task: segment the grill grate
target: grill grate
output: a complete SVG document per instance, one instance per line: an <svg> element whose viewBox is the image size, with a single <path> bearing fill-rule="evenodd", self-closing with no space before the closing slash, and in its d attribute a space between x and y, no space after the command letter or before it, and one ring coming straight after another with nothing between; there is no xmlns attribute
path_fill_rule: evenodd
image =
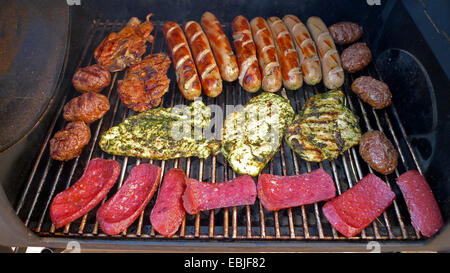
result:
<svg viewBox="0 0 450 273"><path fill-rule="evenodd" d="M347 75L343 90L347 98L347 104L361 119L362 130L377 129L383 131L392 140L400 156L399 166L394 174L382 177L397 195L397 199L383 214L359 235L349 239L339 234L327 221L321 211L322 203L309 205L272 212L265 211L258 199L254 205L213 210L192 216L186 215L179 230L171 240L205 238L203 239L298 240L417 240L422 238L412 227L406 205L394 180L401 173L410 169L417 169L422 172L394 106L384 110L370 110L350 90L351 81L359 75ZM121 235L109 236L101 231L95 218L95 213L99 206L82 217L56 231L50 220L49 205L55 195L77 181L91 158L98 157L117 160L121 166L121 172L118 183L110 192L106 198L110 198L122 184L132 167L141 163L152 163L161 167L164 172L173 167L183 168L188 176L199 180L215 182L233 179L236 175L221 154L204 159L186 158L163 161L157 161L116 156L112 156L101 151L97 144L100 133L118 124L127 117L134 115L134 111L126 109L114 91L117 79L123 77L124 71L113 74L111 86L103 91L111 103L111 109L102 119L91 124L92 138L79 157L69 162L53 161L49 156L48 146L49 140L57 130L64 127L65 122L61 115L64 104L73 97L80 95L70 86L61 91L66 94L46 137L43 145L16 207L16 212L26 225L38 235L46 237L107 238L137 238L148 240L164 238L151 227L149 216L159 191L155 195L139 218L126 230ZM330 173L335 181L338 194L343 193L369 172L373 172L360 157L355 147L351 148L336 160L319 163L311 163L300 160L284 141L280 150L262 172L280 175L293 175L311 171L320 167ZM78 66L85 66L92 63L94 49L109 32L121 30L125 22L107 22L94 22ZM216 98L203 97L204 103L220 105L224 110L226 105L245 105L250 98L254 96L241 88L237 82L229 83L224 82L223 94ZM306 100L313 95L326 90L321 84L315 87L304 85L299 91L286 91L297 114ZM164 96L163 107L189 103L181 95L177 88L173 69L169 69L169 76L172 80L169 92ZM162 33L163 22L154 22L155 43L151 45L150 52L168 52ZM373 63L361 73L380 79L380 73ZM224 119L227 112L222 116L213 117L219 121Z"/></svg>

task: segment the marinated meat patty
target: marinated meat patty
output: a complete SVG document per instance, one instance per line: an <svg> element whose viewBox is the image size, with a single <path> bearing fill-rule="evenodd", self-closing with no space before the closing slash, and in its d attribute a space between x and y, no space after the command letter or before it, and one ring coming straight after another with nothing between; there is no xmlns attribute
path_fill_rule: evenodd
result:
<svg viewBox="0 0 450 273"><path fill-rule="evenodd" d="M82 148L88 144L90 139L91 134L89 128L84 122L80 121L76 121L67 124L65 128L55 133L54 137L50 141L50 156L55 160L63 161L67 161L72 159L80 155L82 151Z"/></svg>
<svg viewBox="0 0 450 273"><path fill-rule="evenodd" d="M361 139L360 144L359 150L362 157L373 169L380 173L387 175L393 173L397 166L398 162L398 153L395 149L393 145L383 132L379 131L371 131L364 134Z"/></svg>
<svg viewBox="0 0 450 273"><path fill-rule="evenodd" d="M162 99L161 97L168 91L170 80L166 75L171 63L170 59L166 53L157 53L148 55L139 63L129 68L123 80L119 81L117 91L122 102L129 108L135 111L140 112L146 111L159 105Z"/></svg>
<svg viewBox="0 0 450 273"><path fill-rule="evenodd" d="M107 97L101 94L95 93L85 93L80 96L76 97L71 100L64 106L64 110L63 115L64 119L68 121L82 121L89 124L103 117L104 114L110 109L110 105Z"/></svg>
<svg viewBox="0 0 450 273"><path fill-rule="evenodd" d="M372 60L372 55L370 50L365 43L355 43L349 47L344 50L341 56L342 65L345 70L350 73L354 73L361 70L367 66Z"/></svg>
<svg viewBox="0 0 450 273"><path fill-rule="evenodd" d="M74 74L72 81L74 88L80 92L100 92L111 83L111 77L110 72L100 65L96 64L82 68L78 68Z"/></svg>
<svg viewBox="0 0 450 273"><path fill-rule="evenodd" d="M387 84L381 81L375 79L369 76L361 76L354 81L351 87L354 93L355 93L365 102L369 104L376 109L381 109L391 105L392 95Z"/></svg>
<svg viewBox="0 0 450 273"><path fill-rule="evenodd" d="M154 37L150 35L154 27L151 21L149 20L152 14L148 14L145 22L141 22L138 18L134 17L130 19L125 27L117 33L113 32L108 35L95 50L94 57L97 63L102 65L111 72L120 71L131 65L138 63L146 50L146 42L153 43Z"/></svg>
<svg viewBox="0 0 450 273"><path fill-rule="evenodd" d="M341 45L352 43L360 39L363 33L363 29L358 24L351 22L341 22L334 24L328 28L335 43Z"/></svg>

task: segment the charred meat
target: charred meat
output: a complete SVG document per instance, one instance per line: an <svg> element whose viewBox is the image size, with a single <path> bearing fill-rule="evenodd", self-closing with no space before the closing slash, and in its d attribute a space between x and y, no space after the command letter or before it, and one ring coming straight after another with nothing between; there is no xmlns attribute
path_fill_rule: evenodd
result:
<svg viewBox="0 0 450 273"><path fill-rule="evenodd" d="M131 65L138 63L146 50L146 42L152 43L154 38L151 34L153 30L153 25L149 20L152 14L148 14L145 22L141 22L138 18L134 17L130 19L125 27L117 33L113 32L108 35L95 50L94 57L97 63L103 66L111 72L120 71Z"/></svg>
<svg viewBox="0 0 450 273"><path fill-rule="evenodd" d="M111 77L110 72L100 65L98 63L93 65L77 69L73 76L72 81L73 85L77 91L82 92L100 92L111 83Z"/></svg>
<svg viewBox="0 0 450 273"><path fill-rule="evenodd" d="M361 132L358 124L359 120L344 104L344 94L339 90L335 90L325 93L316 95L308 99L301 112L295 118L293 123L288 129L285 137L288 145L306 161L317 162L336 159L338 155L353 146L358 144L361 137Z"/></svg>
<svg viewBox="0 0 450 273"><path fill-rule="evenodd" d="M72 159L80 155L84 146L86 146L89 142L91 134L88 126L84 122L80 121L75 121L67 124L65 128L55 133L54 137L50 141L50 156L55 160L63 161L67 161Z"/></svg>
<svg viewBox="0 0 450 273"><path fill-rule="evenodd" d="M170 58L165 53L149 54L139 63L130 67L127 72L123 80L118 81L118 86L117 91L122 102L129 108L135 111L140 112L146 111L159 105L161 101L162 96L168 91L170 80L166 75L171 63Z"/></svg>
<svg viewBox="0 0 450 273"><path fill-rule="evenodd" d="M89 124L103 117L104 114L110 109L110 105L107 97L101 94L95 93L84 93L82 96L76 97L71 100L64 106L63 115L64 119L68 121L82 121Z"/></svg>

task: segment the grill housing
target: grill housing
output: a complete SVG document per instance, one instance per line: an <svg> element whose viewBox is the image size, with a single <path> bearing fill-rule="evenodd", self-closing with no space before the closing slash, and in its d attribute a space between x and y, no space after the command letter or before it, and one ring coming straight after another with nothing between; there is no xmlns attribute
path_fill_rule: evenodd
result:
<svg viewBox="0 0 450 273"><path fill-rule="evenodd" d="M119 181L107 196L111 197L119 188L133 165L148 162L161 166L165 171L173 167L183 168L190 177L205 181L217 182L234 178L235 174L221 155L203 160L196 158L162 161L153 161L109 155L102 152L97 145L100 133L135 113L122 104L115 91L117 80L123 77L124 71L113 74L112 84L102 92L110 98L111 108L104 118L90 125L92 136L90 143L85 147L81 156L71 161L64 163L51 160L48 154L48 141L56 131L64 127L65 122L61 114L62 108L67 101L78 94L68 82L76 67L93 64L93 50L109 32L120 30L131 16L145 17L130 11L116 15L114 20L102 18L93 20L78 10L71 10L73 36L81 38L85 37L85 42L71 40L78 48L71 47L71 63L65 68L65 78L57 93L63 98L58 100L54 118L47 128L41 142L39 154L14 202L14 209L27 228L37 235L39 244L62 247L68 240L78 240L87 246L96 248L114 245L118 245L123 249L141 249L163 251L164 246L173 251L206 250L233 251L244 251L252 249L295 250L330 250L334 249L364 251L365 244L369 241L376 240L385 245L386 249L406 248L418 249L427 242L412 228L404 200L395 184L395 178L406 170L415 169L424 172L421 162L403 124L411 122L401 117L402 108L396 109L397 104L385 110L375 110L360 101L350 90L351 81L360 75L369 75L383 80L383 69L373 63L362 72L354 75L346 74L346 82L343 89L347 99L347 106L359 116L362 131L376 129L384 131L399 152L399 166L394 174L380 177L392 187L397 196L396 202L372 224L356 237L347 239L332 228L320 211L324 202L275 212L265 211L257 200L255 205L204 212L194 216L187 216L181 228L172 239L167 239L155 233L150 224L149 215L157 196L157 192L142 215L122 235L108 236L103 233L94 218L97 207L85 216L58 230L51 225L48 208L54 195L67 188L79 178L91 158L100 157L116 159L122 167ZM364 163L355 147L346 152L335 161L319 163L307 163L299 159L284 142L281 149L262 172L280 175L294 175L322 167L334 178L339 195L372 170ZM236 82L224 84L223 94L214 99L203 96L203 100L207 105L216 104L225 109L225 105L243 105L256 94L247 93ZM305 85L297 91L286 91L297 114L306 99L325 90L323 83L315 87ZM171 79L170 91L164 96L163 107L189 103L181 95L177 88L172 66L168 72ZM168 52L162 33L163 21L153 20L155 42L146 52ZM364 38L374 52L379 52L377 39L380 35L370 20L363 16L365 32ZM185 16L162 13L157 17L184 23L190 19L199 20L191 6ZM224 25L227 36L231 39L231 27L229 23L236 14L229 15L210 7ZM250 19L254 16L283 15L288 12L278 11L274 14L268 10L254 9L242 14ZM309 1L311 7L300 8L298 15L303 20L314 14L306 11L318 7L320 1ZM394 7L388 6L364 13L381 16ZM74 26L87 17L90 23L88 29ZM321 16L327 24L338 20L333 15ZM344 11L338 17L350 20L354 17ZM229 10L242 3L237 1L227 6ZM183 10L183 3L176 2L175 6ZM100 9L101 1L90 8ZM225 118L226 112L223 117L213 117L219 120ZM76 64L72 56L78 56ZM270 247L264 243L270 241Z"/></svg>

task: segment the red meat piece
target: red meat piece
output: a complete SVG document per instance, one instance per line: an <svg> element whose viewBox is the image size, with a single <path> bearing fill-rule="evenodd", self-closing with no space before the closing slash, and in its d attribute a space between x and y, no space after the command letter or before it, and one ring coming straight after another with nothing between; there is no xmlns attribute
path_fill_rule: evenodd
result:
<svg viewBox="0 0 450 273"><path fill-rule="evenodd" d="M164 236L169 238L174 235L179 228L185 215L185 210L184 210L182 197L186 186L185 183L185 174L182 169L172 168L165 174L164 179L155 204L151 212L150 219L151 223L155 230Z"/></svg>
<svg viewBox="0 0 450 273"><path fill-rule="evenodd" d="M403 174L397 178L397 183L401 190L406 201L408 209L410 214L413 227L419 232L423 234L424 236L429 237L433 236L444 224L442 216L438 205L429 185L424 177L416 170L412 170Z"/></svg>
<svg viewBox="0 0 450 273"><path fill-rule="evenodd" d="M379 216L392 202L395 198L394 192L379 178L373 174L369 174L358 183L355 186L336 198L326 203L322 209L325 216L328 220L336 229L347 237L352 237L359 233Z"/></svg>
<svg viewBox="0 0 450 273"><path fill-rule="evenodd" d="M187 213L191 214L195 214L200 211L220 208L244 205L251 205L255 202L257 194L255 182L253 180L249 175L244 175L229 181L216 183L201 182L194 179L187 178L186 183L187 187L183 196L183 204Z"/></svg>
<svg viewBox="0 0 450 273"><path fill-rule="evenodd" d="M100 207L97 212L97 219L102 229L106 234L113 235L118 234L130 226L142 212L158 188L161 176L161 168L151 164L140 164L132 169L127 179L117 193Z"/></svg>
<svg viewBox="0 0 450 273"><path fill-rule="evenodd" d="M83 175L76 183L66 190L56 195L50 206L50 213L51 219L56 228L59 228L67 224L84 215L96 206L106 195L112 187L119 176L120 170L120 166L116 161L97 158L90 161Z"/></svg>
<svg viewBox="0 0 450 273"><path fill-rule="evenodd" d="M334 182L330 175L322 169L318 169L308 173L292 176L279 176L268 174L263 174L259 176L257 188L258 192L258 196L262 204L267 210L272 211L314 203L327 200L335 197L336 193Z"/></svg>

